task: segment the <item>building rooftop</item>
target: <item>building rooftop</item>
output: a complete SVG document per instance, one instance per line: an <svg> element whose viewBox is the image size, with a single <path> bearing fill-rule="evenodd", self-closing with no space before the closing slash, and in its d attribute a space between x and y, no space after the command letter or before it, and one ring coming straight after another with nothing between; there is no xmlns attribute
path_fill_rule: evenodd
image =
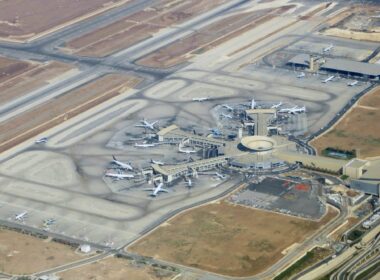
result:
<svg viewBox="0 0 380 280"><path fill-rule="evenodd" d="M157 134L159 136L164 136L169 133L174 131L175 130L179 129L177 125L173 124L174 125L171 125L160 130Z"/></svg>
<svg viewBox="0 0 380 280"><path fill-rule="evenodd" d="M373 76L380 76L380 64L373 64L364 62L360 62L346 59L336 58L325 58L325 63L321 65L320 69L332 70L346 72L356 73L364 75ZM307 54L299 54L294 57L287 62L290 64L296 64L303 65L308 68L309 64L310 56Z"/></svg>
<svg viewBox="0 0 380 280"><path fill-rule="evenodd" d="M367 165L368 165L368 161L364 160L362 160L354 158L345 165L346 167L357 168L361 168Z"/></svg>
<svg viewBox="0 0 380 280"><path fill-rule="evenodd" d="M349 161L337 159L327 157L304 154L296 152L288 151L283 151L279 151L275 154L281 159L285 161L294 163L301 162L305 165L316 168L325 169L339 173L340 169Z"/></svg>
<svg viewBox="0 0 380 280"><path fill-rule="evenodd" d="M250 109L246 110L246 113L249 114L274 114L276 113L276 109L272 108L267 108L269 109Z"/></svg>
<svg viewBox="0 0 380 280"><path fill-rule="evenodd" d="M199 160L192 162L174 165L165 165L161 166L156 164L152 164L152 168L157 172L164 175L171 175L188 170L189 169L196 169L200 167L216 164L227 162L227 158L223 156L219 156L221 157L216 157L208 159Z"/></svg>

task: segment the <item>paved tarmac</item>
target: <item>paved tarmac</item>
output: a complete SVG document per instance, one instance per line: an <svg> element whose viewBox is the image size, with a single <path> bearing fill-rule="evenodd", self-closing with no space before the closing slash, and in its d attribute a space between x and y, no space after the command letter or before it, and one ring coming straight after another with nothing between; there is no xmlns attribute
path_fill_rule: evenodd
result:
<svg viewBox="0 0 380 280"><path fill-rule="evenodd" d="M362 88L347 88L345 80L339 80L330 87L321 85L319 77L310 76L308 80L300 81L290 72L284 69L273 69L262 63L248 70L242 66L259 60L267 54L307 37L314 38L310 31L315 30L323 24L325 18L321 17L312 22L297 23L298 13L291 17L275 19L202 55L196 56L188 63L167 69L157 69L136 65L134 61L147 53L186 35L190 29L196 30L213 21L254 3L246 0L233 0L188 22L167 30L140 44L104 58L90 58L60 53L59 48L65 41L112 22L149 5L150 1L135 1L130 5L112 10L101 15L70 26L30 43L22 44L0 43L0 55L23 59L34 59L42 61L56 60L76 64L80 72L76 77L68 77L34 93L28 98L0 107L0 119L10 117L48 98L53 98L90 80L108 73L123 73L141 76L145 80L138 88L43 133L51 139L46 146L35 146L32 139L1 155L0 181L4 187L0 190L0 204L8 206L1 208L0 214L5 223L14 224L9 218L19 211L27 208L32 213L26 223L16 225L36 232L42 219L57 215L60 223L48 233L79 242L85 240L96 246L103 246L112 239L114 248L122 248L161 223L174 214L186 209L209 201L224 195L234 189L241 179L238 175L212 189L196 188L182 195L162 197L156 200L115 195L101 178L112 154L116 153L128 160L138 158L141 151L125 154L121 151L107 149L106 144L113 135L125 127L126 121L138 122L141 118L156 119L170 119L180 124L195 124L209 129L216 124L209 112L216 104L246 102L252 98L269 101L296 100L300 105L307 104L310 134L322 132L318 129L334 119L341 107L357 95L366 91ZM315 238L324 235L344 220L347 211L343 208L339 217L323 230L298 247L267 271L250 279L262 279L269 278L312 245ZM207 95L211 100L201 103L194 103L191 98ZM69 264L64 267L53 269L44 273L60 271L80 264ZM225 279L207 273L202 279ZM86 260L91 262L115 252L107 252L103 255ZM306 3L302 11L313 6L317 1ZM62 175L60 181L51 179L51 174ZM294 33L300 35L294 40L287 37ZM304 142L303 146L312 154L313 150ZM61 159L60 163L54 162L55 158ZM278 33L270 34L279 28Z"/></svg>

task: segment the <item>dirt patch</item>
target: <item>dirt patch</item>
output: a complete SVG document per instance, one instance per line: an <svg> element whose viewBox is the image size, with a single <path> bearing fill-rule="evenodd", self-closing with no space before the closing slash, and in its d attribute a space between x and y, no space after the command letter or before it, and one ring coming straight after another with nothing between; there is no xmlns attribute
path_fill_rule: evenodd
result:
<svg viewBox="0 0 380 280"><path fill-rule="evenodd" d="M356 40L372 41L376 42L380 42L380 22L378 16L378 6L360 6L352 6L345 11L337 15L332 19L333 21L330 20L331 28L326 29L322 31L323 35L345 38Z"/></svg>
<svg viewBox="0 0 380 280"><path fill-rule="evenodd" d="M178 263L221 274L232 276L251 276L263 271L274 264L283 257L281 252L295 243L301 243L308 236L317 230L329 220L336 216L337 212L331 211L319 222L315 222L265 211L230 204L226 202L222 202L204 206L182 214L169 221L169 225L159 228L128 249L143 255Z"/></svg>
<svg viewBox="0 0 380 280"><path fill-rule="evenodd" d="M76 254L73 248L56 242L48 242L45 240L35 237L4 229L0 229L0 268L2 272L13 274L29 274L41 271L78 260L82 258L80 255Z"/></svg>
<svg viewBox="0 0 380 280"><path fill-rule="evenodd" d="M26 40L38 34L57 27L69 22L73 22L86 17L88 15L93 15L112 8L128 1L108 0L93 0L89 1L67 0L63 1L61 0L14 0L10 1L0 1L0 37L4 39Z"/></svg>
<svg viewBox="0 0 380 280"><path fill-rule="evenodd" d="M28 94L32 91L45 85L48 84L49 80L53 79L66 72L74 68L67 64L56 62L49 62L51 63L41 65L37 65L28 71L24 71L19 75L15 75L11 78L8 77L7 81L0 82L0 105Z"/></svg>
<svg viewBox="0 0 380 280"><path fill-rule="evenodd" d="M133 265L128 261L124 259L111 257L113 258L108 258L95 263L89 264L75 269L69 270L59 274L62 280L68 279L73 280L110 280L108 279L117 280L123 280L127 279L140 280L168 280L173 278L175 274L172 272L167 271L150 267Z"/></svg>
<svg viewBox="0 0 380 280"><path fill-rule="evenodd" d="M380 42L380 32L367 32L357 31L347 30L336 28L332 28L327 30L322 33L323 35L332 36L343 38L346 38L356 40Z"/></svg>
<svg viewBox="0 0 380 280"><path fill-rule="evenodd" d="M24 141L85 111L120 94L126 90L135 86L140 81L137 77L115 74L111 74L102 77L67 93L60 95L14 117L0 123L0 152L8 149Z"/></svg>
<svg viewBox="0 0 380 280"><path fill-rule="evenodd" d="M290 5L274 9L265 9L258 11L238 14L222 19L199 30L184 38L183 38L156 51L139 60L138 63L145 66L159 68L165 68L175 66L188 60L193 55L202 53L244 33L253 28L271 19L276 15L286 12L294 6Z"/></svg>
<svg viewBox="0 0 380 280"><path fill-rule="evenodd" d="M21 74L22 73L35 67L33 64L28 62L11 59L3 57L0 57L0 83L1 83L14 77Z"/></svg>
<svg viewBox="0 0 380 280"><path fill-rule="evenodd" d="M226 2L226 0L191 0L187 1L162 1L146 10L139 11L105 27L98 29L83 36L75 39L67 43L64 50L84 56L89 56L100 57L108 55L120 50L127 48L137 43L150 37L161 29L176 24L180 24L221 4Z"/></svg>
<svg viewBox="0 0 380 280"><path fill-rule="evenodd" d="M310 143L318 150L319 154L325 149L329 147L336 148L342 150L357 150L357 156L366 158L367 157L371 157L380 156L380 88L379 86L360 99L358 105L356 106L338 122L335 127Z"/></svg>

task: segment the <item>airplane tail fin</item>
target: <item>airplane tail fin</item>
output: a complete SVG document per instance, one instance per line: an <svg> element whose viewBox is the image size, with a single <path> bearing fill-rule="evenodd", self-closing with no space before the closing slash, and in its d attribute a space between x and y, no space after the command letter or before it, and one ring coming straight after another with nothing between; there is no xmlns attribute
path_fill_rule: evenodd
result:
<svg viewBox="0 0 380 280"><path fill-rule="evenodd" d="M113 154L112 156L115 161L116 159L116 158Z"/></svg>

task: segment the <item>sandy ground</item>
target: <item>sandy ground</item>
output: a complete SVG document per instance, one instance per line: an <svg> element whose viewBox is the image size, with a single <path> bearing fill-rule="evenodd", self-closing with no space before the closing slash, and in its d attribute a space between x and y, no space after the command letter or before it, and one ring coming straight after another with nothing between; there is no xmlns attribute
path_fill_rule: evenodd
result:
<svg viewBox="0 0 380 280"><path fill-rule="evenodd" d="M76 89L48 101L10 119L0 123L0 142L1 140L0 150L4 150L23 141L76 115L91 108L92 107L120 94L130 88L136 85L139 80L135 77L115 74L107 75Z"/></svg>
<svg viewBox="0 0 380 280"><path fill-rule="evenodd" d="M127 279L136 280L168 280L173 278L175 274L171 272L162 270L156 269L149 267L133 265L128 261L124 259L118 258L107 258L107 259L94 263L60 273L58 276L60 276L62 280L110 280L108 279L117 280L123 280Z"/></svg>
<svg viewBox="0 0 380 280"><path fill-rule="evenodd" d="M364 5L350 6L346 10L334 17L336 21L334 22L330 20L331 28L326 29L321 33L324 35L350 39L367 41L380 42L380 29L378 25L376 17L378 14L378 6Z"/></svg>
<svg viewBox="0 0 380 280"><path fill-rule="evenodd" d="M354 149L359 150L359 157L374 157L380 155L380 88L378 87L366 95L365 95L353 109L339 121L335 127L315 140L310 143L317 148L319 153L324 149L328 147L333 147L346 150L350 150Z"/></svg>
<svg viewBox="0 0 380 280"><path fill-rule="evenodd" d="M51 242L31 236L8 230L0 229L0 271L11 274L28 274L41 271L83 258L75 252L73 248L56 242Z"/></svg>
<svg viewBox="0 0 380 280"><path fill-rule="evenodd" d="M166 46L139 60L138 63L145 66L154 67L170 67L186 61L190 58L190 52L192 55L202 53L207 50L215 47L230 39L237 37L248 30L256 27L266 21L272 19L271 15L284 13L293 7L292 5L274 9L265 9L257 11L237 14L224 18L206 26L186 37Z"/></svg>
<svg viewBox="0 0 380 280"><path fill-rule="evenodd" d="M59 0L36 0L32 1L24 0L14 0L12 1L0 1L0 37L8 39L26 39L32 37L37 34L80 18L84 18L89 14L95 14L104 10L108 9L127 1L105 0L93 0L89 1L67 0L63 1Z"/></svg>
<svg viewBox="0 0 380 280"><path fill-rule="evenodd" d="M26 95L32 91L45 85L55 78L75 68L73 66L58 62L51 62L46 65L37 65L32 69L30 71L24 72L19 75L13 74L9 75L14 77L12 79L8 79L2 83L0 83L0 105L21 97ZM25 62L19 62L25 64Z"/></svg>
<svg viewBox="0 0 380 280"><path fill-rule="evenodd" d="M223 202L204 206L178 216L174 219L166 223L155 231L128 249L143 255L178 263L229 276L248 276L256 274L271 266L283 256L281 252L293 244L302 242L304 238L314 232L337 213L330 213L320 222L314 222L269 212L237 206Z"/></svg>
<svg viewBox="0 0 380 280"><path fill-rule="evenodd" d="M33 66L30 62L20 61L3 57L0 56L0 83L1 83L14 77L32 68L33 68Z"/></svg>
<svg viewBox="0 0 380 280"><path fill-rule="evenodd" d="M376 32L364 32L348 30L337 28L332 28L327 30L322 33L324 35L345 38L357 40L380 42L380 33Z"/></svg>
<svg viewBox="0 0 380 280"><path fill-rule="evenodd" d="M227 1L225 0L191 0L189 1L162 1L148 9L137 12L114 23L101 28L73 40L66 44L65 50L85 56L93 56L100 57L108 55L119 50L127 48L143 40L148 38L161 29L175 24L179 24L212 9Z"/></svg>

